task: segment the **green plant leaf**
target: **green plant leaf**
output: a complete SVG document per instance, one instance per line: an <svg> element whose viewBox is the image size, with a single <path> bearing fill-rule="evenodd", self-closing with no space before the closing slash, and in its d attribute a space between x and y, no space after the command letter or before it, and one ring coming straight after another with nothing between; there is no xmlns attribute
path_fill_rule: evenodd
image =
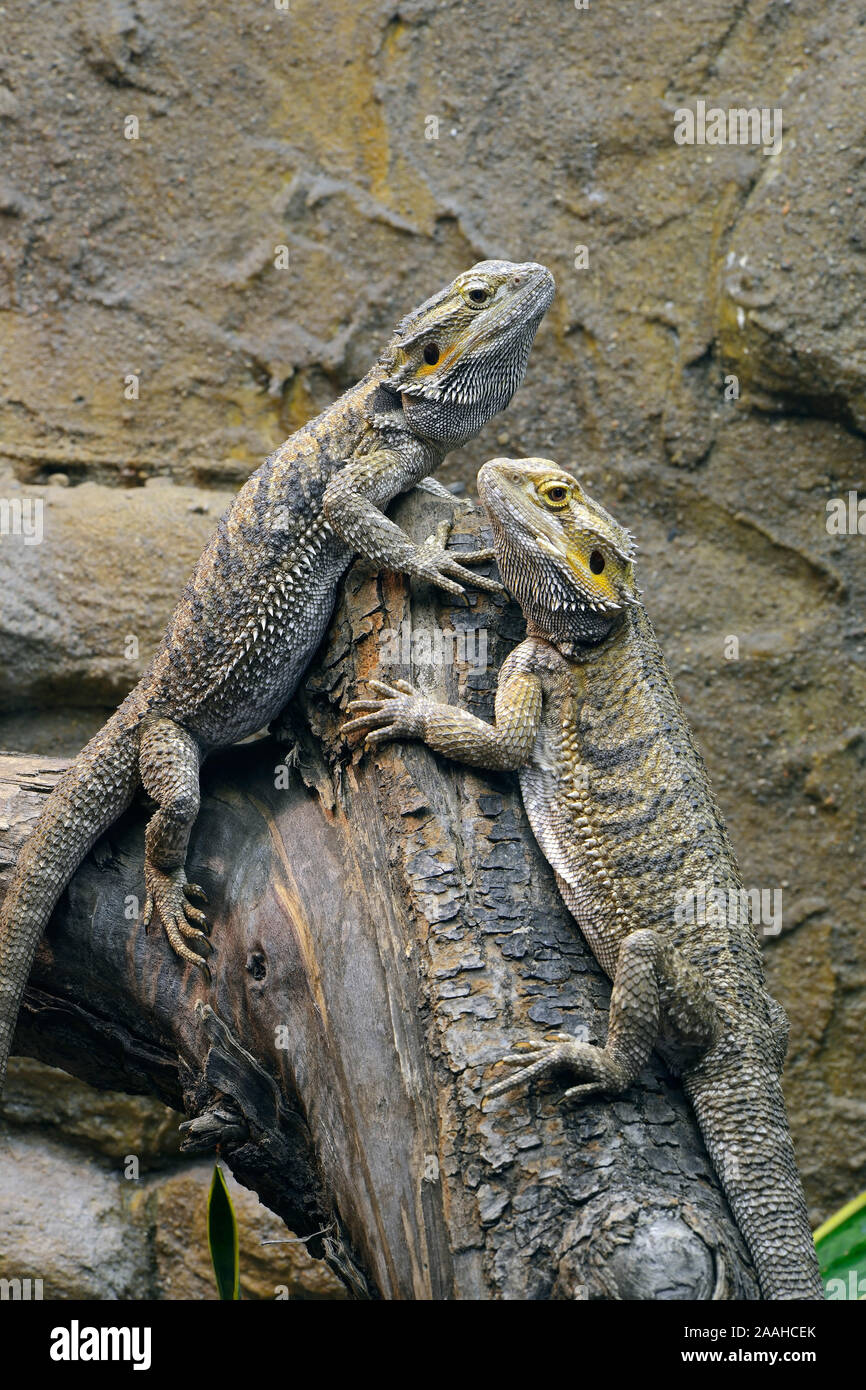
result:
<svg viewBox="0 0 866 1390"><path fill-rule="evenodd" d="M828 1298L854 1299L861 1297L860 1288L866 1289L866 1192L840 1209L815 1231L814 1238L821 1272Z"/></svg>
<svg viewBox="0 0 866 1390"><path fill-rule="evenodd" d="M220 1300L239 1300L239 1246L237 1220L221 1168L216 1164L209 1191L207 1213L208 1242Z"/></svg>

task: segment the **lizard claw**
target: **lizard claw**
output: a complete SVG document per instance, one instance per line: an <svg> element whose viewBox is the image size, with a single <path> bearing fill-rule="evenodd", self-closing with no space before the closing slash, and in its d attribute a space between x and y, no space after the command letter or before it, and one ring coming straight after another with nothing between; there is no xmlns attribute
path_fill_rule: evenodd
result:
<svg viewBox="0 0 866 1390"><path fill-rule="evenodd" d="M210 925L204 912L193 906L186 901L183 905L183 912L187 920L199 926L202 932L209 934L210 930ZM184 882L183 887L183 892L186 898L198 902L207 903L207 897L200 885Z"/></svg>
<svg viewBox="0 0 866 1390"><path fill-rule="evenodd" d="M190 903L189 898L206 899L201 886L187 883L183 868L167 873L146 862L147 895L142 920L145 930L149 927L155 911L161 921L172 949L185 961L203 970L210 979L210 973L205 958L186 943L191 941L211 951L213 947L206 934L208 924L205 915Z"/></svg>
<svg viewBox="0 0 866 1390"><path fill-rule="evenodd" d="M346 712L362 714L343 725L341 731L342 736L358 732L366 733L365 746L371 748L384 741L402 737L418 737L423 735L422 696L405 680L395 680L393 685L372 678L368 683L380 698L350 701Z"/></svg>
<svg viewBox="0 0 866 1390"><path fill-rule="evenodd" d="M518 1065L518 1069L483 1092L482 1103L564 1067L577 1071L591 1080L587 1084L571 1087L560 1099L574 1099L588 1095L604 1088L601 1061L604 1049L579 1041L569 1034L559 1032L552 1041L528 1041L522 1045L523 1052L505 1054L499 1061Z"/></svg>

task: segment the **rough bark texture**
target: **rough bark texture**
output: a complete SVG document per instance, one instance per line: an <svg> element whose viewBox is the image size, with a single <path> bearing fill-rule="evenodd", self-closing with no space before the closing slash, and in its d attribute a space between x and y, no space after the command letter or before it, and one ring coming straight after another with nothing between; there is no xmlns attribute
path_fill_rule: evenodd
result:
<svg viewBox="0 0 866 1390"><path fill-rule="evenodd" d="M178 964L159 929L146 935L131 917L141 896L144 807L135 807L86 860L60 904L36 964L15 1049L62 1066L98 1086L152 1092L197 1119L189 1142L203 1146L216 1135L234 1173L338 1268L356 1293L391 1298L754 1298L757 1288L684 1098L658 1062L626 1097L567 1109L551 1084L480 1107L481 1082L498 1056L519 1039L566 1022L603 1041L609 990L564 906L523 816L515 780L451 767L415 744L395 744L370 757L350 756L338 735L342 707L366 675L403 675L490 718L496 668L520 632L520 616L508 602L476 597L457 608L360 565L351 571L325 647L292 714L293 751L269 738L231 751L205 766L202 807L190 847L189 874L208 891L216 947L211 985ZM61 765L44 757L0 758L0 855L8 862ZM444 505L416 494L401 505L398 518L419 540L431 530ZM429 651L431 633L473 633L452 663ZM460 509L453 543L478 544L479 518ZM415 633L414 665L381 665L395 655L393 632L406 644Z"/></svg>

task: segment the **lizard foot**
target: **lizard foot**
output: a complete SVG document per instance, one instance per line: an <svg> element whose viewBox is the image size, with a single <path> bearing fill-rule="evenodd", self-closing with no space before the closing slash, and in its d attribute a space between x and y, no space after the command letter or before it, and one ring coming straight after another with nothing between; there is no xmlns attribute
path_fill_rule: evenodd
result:
<svg viewBox="0 0 866 1390"><path fill-rule="evenodd" d="M206 895L199 885L187 882L182 868L166 873L146 863L145 870L147 890L142 922L147 931L155 910L162 923L171 946L182 959L197 966L209 975L207 963L203 956L186 944L186 940L193 940L212 950L207 934L209 928L205 914L191 904L190 898L206 903Z"/></svg>
<svg viewBox="0 0 866 1390"><path fill-rule="evenodd" d="M354 700L347 705L347 712L364 714L344 724L341 730L342 735L358 732L366 732L365 747L370 748L389 739L404 737L423 737L423 697L405 680L396 680L391 684L371 678L366 684L383 698Z"/></svg>
<svg viewBox="0 0 866 1390"><path fill-rule="evenodd" d="M494 551L487 549L471 552L450 552L445 548L452 523L445 521L440 523L435 534L418 547L407 571L411 576L434 584L455 596L464 596L464 588L455 580L462 580L464 584L493 593L504 593L503 586L496 580L475 574L465 568L466 564L481 563L496 557Z"/></svg>
<svg viewBox="0 0 866 1390"><path fill-rule="evenodd" d="M579 1041L568 1034L559 1033L554 1041L526 1042L522 1051L505 1055L500 1061L520 1068L484 1091L483 1101L489 1100L556 1070L566 1068L579 1073L584 1079L584 1083L569 1088L562 1095L561 1100L582 1099L602 1091L620 1091L623 1087L623 1078L620 1066L605 1049Z"/></svg>

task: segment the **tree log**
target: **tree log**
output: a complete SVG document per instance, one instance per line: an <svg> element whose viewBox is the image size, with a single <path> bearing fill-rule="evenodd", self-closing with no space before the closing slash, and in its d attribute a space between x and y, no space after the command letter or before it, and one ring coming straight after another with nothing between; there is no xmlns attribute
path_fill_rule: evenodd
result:
<svg viewBox="0 0 866 1390"><path fill-rule="evenodd" d="M98 1087L152 1093L186 1114L188 1148L218 1148L231 1170L335 1268L356 1296L393 1299L548 1299L757 1298L754 1276L684 1097L657 1059L624 1097L561 1106L562 1078L480 1104L498 1058L520 1040L565 1027L597 1043L605 1039L609 987L565 907L523 814L516 778L454 767L416 743L394 743L366 756L339 738L345 704L369 675L405 677L438 698L461 702L490 719L497 667L522 633L520 612L505 599L472 593L464 606L358 562L347 577L327 640L279 732L212 758L203 769L201 810L190 845L189 877L205 887L213 930L212 980L178 961L158 926L146 934L135 918L143 895L143 803L132 808L87 858L58 905L35 964L16 1035L15 1051L58 1065ZM62 764L50 758L0 757L0 886ZM420 540L450 511L446 503L417 492L399 504L397 519ZM480 516L460 504L451 543L472 548L490 541Z"/></svg>

